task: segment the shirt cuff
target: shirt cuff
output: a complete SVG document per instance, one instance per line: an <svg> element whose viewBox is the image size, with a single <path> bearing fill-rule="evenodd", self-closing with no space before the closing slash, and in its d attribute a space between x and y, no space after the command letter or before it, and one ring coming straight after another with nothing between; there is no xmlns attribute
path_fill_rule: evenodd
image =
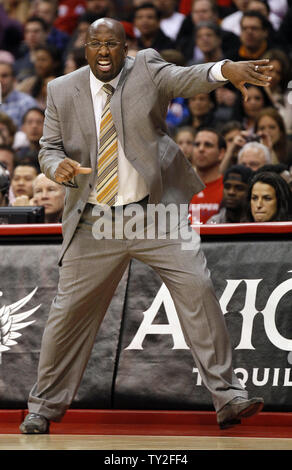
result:
<svg viewBox="0 0 292 470"><path fill-rule="evenodd" d="M221 82L226 82L228 81L222 74L221 70L224 63L228 61L229 60L222 60L213 65L209 71L209 81L214 82L223 81Z"/></svg>

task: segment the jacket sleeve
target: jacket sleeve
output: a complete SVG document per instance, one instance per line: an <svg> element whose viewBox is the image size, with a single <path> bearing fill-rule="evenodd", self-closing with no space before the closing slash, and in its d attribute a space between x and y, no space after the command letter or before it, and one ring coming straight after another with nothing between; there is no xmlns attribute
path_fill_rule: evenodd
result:
<svg viewBox="0 0 292 470"><path fill-rule="evenodd" d="M158 52L147 49L144 54L145 65L151 78L154 83L170 100L178 97L189 98L199 93L208 93L225 84L227 82L215 81L210 81L208 76L210 70L215 63L210 63L188 66L187 67L177 66L171 63L165 62Z"/></svg>
<svg viewBox="0 0 292 470"><path fill-rule="evenodd" d="M41 148L38 156L41 169L44 174L51 180L55 181L55 172L60 162L67 156L64 149L58 112L53 100L51 83L48 84L47 99L47 105L45 113L45 117L43 131L43 135L40 140L40 144ZM62 184L71 187L77 187L73 178L68 182Z"/></svg>

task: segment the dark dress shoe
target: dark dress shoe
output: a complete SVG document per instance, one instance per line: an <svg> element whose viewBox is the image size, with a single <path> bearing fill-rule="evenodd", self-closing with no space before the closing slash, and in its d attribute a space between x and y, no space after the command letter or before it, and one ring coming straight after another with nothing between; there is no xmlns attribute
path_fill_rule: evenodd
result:
<svg viewBox="0 0 292 470"><path fill-rule="evenodd" d="M245 399L241 397L236 397L225 405L222 409L218 411L217 415L217 419L220 429L226 429L234 426L241 423L241 418L247 418L257 414L261 411L264 405L264 400L261 398L257 398Z"/></svg>
<svg viewBox="0 0 292 470"><path fill-rule="evenodd" d="M43 416L39 414L33 413L29 413L25 418L23 422L20 426L19 428L22 434L45 434L49 433L49 421Z"/></svg>

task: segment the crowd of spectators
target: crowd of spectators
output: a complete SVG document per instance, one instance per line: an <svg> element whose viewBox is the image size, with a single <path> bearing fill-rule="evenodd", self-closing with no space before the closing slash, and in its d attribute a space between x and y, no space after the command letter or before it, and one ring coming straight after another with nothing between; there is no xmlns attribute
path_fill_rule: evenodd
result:
<svg viewBox="0 0 292 470"><path fill-rule="evenodd" d="M209 94L198 94L188 99L178 97L169 103L166 121L170 134L205 184L205 189L191 199L190 212L193 223L222 223L284 221L292 220L292 73L292 43L290 30L292 23L292 0L149 0L2 0L0 4L0 75L1 93L0 116L0 206L43 205L45 209L45 222L52 223L61 221L64 199L64 187L49 180L42 174L38 164L39 139L42 135L46 104L47 85L50 80L86 65L84 46L89 25L97 19L105 16L120 20L125 28L130 55L135 56L139 50L150 47L156 49L165 60L181 67L226 59L237 60L253 60L268 58L273 66L271 87L248 86L248 100L244 101L241 94L228 83ZM200 220L192 216L198 204L200 208Z"/></svg>

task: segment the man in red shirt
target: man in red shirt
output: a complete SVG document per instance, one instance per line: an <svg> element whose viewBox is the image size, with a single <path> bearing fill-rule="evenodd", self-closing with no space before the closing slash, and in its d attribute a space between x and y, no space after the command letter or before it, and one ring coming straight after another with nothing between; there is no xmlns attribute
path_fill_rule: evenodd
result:
<svg viewBox="0 0 292 470"><path fill-rule="evenodd" d="M226 143L223 137L214 129L210 128L206 128L198 132L195 138L193 155L191 162L195 170L206 186L201 192L193 196L190 206L191 223L204 223L213 215L219 212L219 208L223 197L223 176L220 172L220 164L224 156L226 149Z"/></svg>

